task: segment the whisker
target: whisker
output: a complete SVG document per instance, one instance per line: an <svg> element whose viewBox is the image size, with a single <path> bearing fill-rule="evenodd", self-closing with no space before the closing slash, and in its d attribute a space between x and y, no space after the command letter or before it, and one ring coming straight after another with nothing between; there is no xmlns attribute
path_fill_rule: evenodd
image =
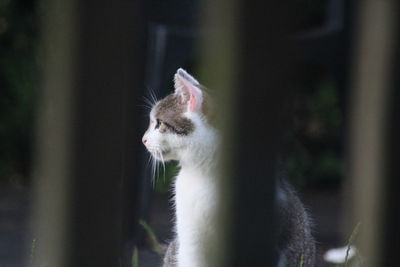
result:
<svg viewBox="0 0 400 267"><path fill-rule="evenodd" d="M154 106L155 103L151 96L149 97L151 98L144 96L143 95L143 100L147 105L151 107Z"/></svg>
<svg viewBox="0 0 400 267"><path fill-rule="evenodd" d="M165 162L162 155L162 152L160 152L161 163L163 167L163 181L165 184L165 172L166 174Z"/></svg>
<svg viewBox="0 0 400 267"><path fill-rule="evenodd" d="M137 104L138 107L145 108L147 110L151 110L154 106L155 104L151 98L144 96L143 96L139 104Z"/></svg>
<svg viewBox="0 0 400 267"><path fill-rule="evenodd" d="M155 185L156 173L156 168L157 162L155 158L153 156L152 159L152 184L154 189Z"/></svg>
<svg viewBox="0 0 400 267"><path fill-rule="evenodd" d="M145 103L143 104L138 104L137 107L144 109L148 111L149 111L154 107L150 105L151 104Z"/></svg>
<svg viewBox="0 0 400 267"><path fill-rule="evenodd" d="M156 165L157 163L156 168L156 173L157 173L155 178L158 179L160 175L160 163L157 159L156 161ZM158 155L159 157L160 153L157 149L157 152L156 152Z"/></svg>
<svg viewBox="0 0 400 267"><path fill-rule="evenodd" d="M152 156L149 152L148 157L148 159L146 163L146 168L148 168L152 160Z"/></svg>
<svg viewBox="0 0 400 267"><path fill-rule="evenodd" d="M149 88L150 100L152 100L153 107L157 102L158 101L155 93L154 90L153 90L150 88Z"/></svg>
<svg viewBox="0 0 400 267"><path fill-rule="evenodd" d="M142 96L142 102L144 103L137 105L139 106L146 109L150 110L155 106L158 101L155 92L151 88L147 87L146 86L147 90L147 96Z"/></svg>

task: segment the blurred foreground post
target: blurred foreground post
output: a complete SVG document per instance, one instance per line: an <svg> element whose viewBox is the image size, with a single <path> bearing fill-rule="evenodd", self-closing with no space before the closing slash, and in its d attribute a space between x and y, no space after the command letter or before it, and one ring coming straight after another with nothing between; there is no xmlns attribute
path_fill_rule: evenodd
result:
<svg viewBox="0 0 400 267"><path fill-rule="evenodd" d="M136 130L137 122L133 107L139 94L138 88L142 86L143 53L140 49L143 42L141 18L142 14L141 1L79 1L61 0L45 2L46 18L43 23L45 68L41 110L37 134L37 153L35 227L34 237L38 239L34 266L119 266L121 262L121 245L123 239L132 238L137 220L138 187L140 171L134 144L141 145ZM122 216L124 203L128 203L130 218L122 230ZM124 200L127 194L131 202Z"/></svg>
<svg viewBox="0 0 400 267"><path fill-rule="evenodd" d="M385 261L385 266L395 266L399 264L399 253L398 249L400 246L400 211L399 207L400 199L400 163L400 159L399 155L400 147L400 92L399 88L400 82L400 4L397 0L394 7L395 18L393 23L396 28L393 32L392 39L394 49L393 50L390 73L390 88L387 115L388 113L385 137L386 157L387 161L385 165L386 169L385 174L387 180L385 184L385 202L386 200L384 219L385 223L383 231L382 257Z"/></svg>
<svg viewBox="0 0 400 267"><path fill-rule="evenodd" d="M39 100L39 118L36 125L36 149L34 181L35 189L33 213L34 219L33 237L36 241L37 246L33 266L39 266L43 264L49 264L49 266L66 266L66 244L68 237L67 229L69 217L69 202L71 189L73 132L72 128L73 118L73 89L75 85L76 43L77 34L76 30L77 24L76 1L60 1L51 3L47 1L46 17L42 22L42 32L45 53L44 74L42 84L43 88ZM62 9L64 12L55 12Z"/></svg>
<svg viewBox="0 0 400 267"><path fill-rule="evenodd" d="M218 96L218 112L221 116L220 126L223 131L223 159L221 167L222 182L221 187L220 210L218 214L217 236L209 242L217 242L220 251L207 251L207 257L210 261L210 266L276 266L278 258L275 247L274 204L274 180L277 170L276 158L280 148L284 125L287 117L285 112L286 102L290 97L289 93L292 65L290 61L293 50L288 45L288 36L293 17L289 9L276 3L239 0L227 1L208 2L208 19L206 17L204 55L201 72L204 76L201 80L209 81L210 87L215 90Z"/></svg>
<svg viewBox="0 0 400 267"><path fill-rule="evenodd" d="M393 160L397 160L398 148L392 146L397 143L399 136L394 134L400 125L392 124L397 120L394 116L398 111L398 100L393 97L398 94L398 72L399 40L398 27L399 3L395 0L381 1L369 0L360 2L359 6L361 13L359 25L359 43L356 49L355 77L351 108L352 112L349 124L351 129L350 142L350 168L352 180L354 219L362 222L359 243L361 255L365 256L365 266L397 266L399 261L395 244L399 242L399 224L393 224L399 221L398 197L399 193L394 186L398 181L398 173L394 172L396 165Z"/></svg>

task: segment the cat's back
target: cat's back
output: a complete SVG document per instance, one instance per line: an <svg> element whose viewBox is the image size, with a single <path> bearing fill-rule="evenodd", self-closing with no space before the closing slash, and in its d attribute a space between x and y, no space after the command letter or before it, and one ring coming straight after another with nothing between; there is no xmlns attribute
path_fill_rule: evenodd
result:
<svg viewBox="0 0 400 267"><path fill-rule="evenodd" d="M311 221L307 212L303 204L290 184L285 179L279 179L277 182L276 196L277 210L278 244L280 255L279 267L283 266L288 267L300 266L300 262L303 262L303 267L313 267L315 264L315 242L311 232Z"/></svg>

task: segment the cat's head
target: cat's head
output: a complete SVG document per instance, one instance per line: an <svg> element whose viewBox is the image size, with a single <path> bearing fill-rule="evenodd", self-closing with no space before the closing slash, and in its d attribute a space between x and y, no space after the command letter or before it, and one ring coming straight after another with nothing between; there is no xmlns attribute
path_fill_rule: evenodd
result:
<svg viewBox="0 0 400 267"><path fill-rule="evenodd" d="M216 145L217 135L216 130L210 124L211 111L212 107L211 101L208 95L202 88L198 81L182 69L179 68L174 78L175 84L175 89L174 93L155 103L150 113L150 124L142 139L142 141L153 157L161 161L176 160L181 161L185 159L207 156Z"/></svg>

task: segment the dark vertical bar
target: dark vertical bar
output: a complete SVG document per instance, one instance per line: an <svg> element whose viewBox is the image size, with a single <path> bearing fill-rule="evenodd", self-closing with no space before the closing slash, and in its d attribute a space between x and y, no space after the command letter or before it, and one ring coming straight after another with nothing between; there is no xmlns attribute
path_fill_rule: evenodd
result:
<svg viewBox="0 0 400 267"><path fill-rule="evenodd" d="M140 173L136 155L134 154L137 118L133 107L137 102L142 74L142 53L140 44L143 31L141 21L141 1L128 1L124 0L110 1L78 1L79 32L77 42L77 57L75 97L76 101L75 117L73 127L75 139L72 155L73 162L70 233L69 256L67 266L119 266L121 259L122 240L125 235L132 237L137 216L135 207L138 201L139 177ZM124 225L124 234L122 230L123 199L126 207L132 208L131 214ZM133 173L135 166L137 173Z"/></svg>
<svg viewBox="0 0 400 267"><path fill-rule="evenodd" d="M400 77L399 73L400 65L400 18L398 15L394 23L398 28L393 32L392 39L394 49L392 58L390 64L390 68L391 82L389 90L389 98L387 110L386 138L386 166L385 176L386 180L385 187L385 211L383 231L382 254L382 264L379 266L396 266L398 263L398 248L400 245L400 210L398 206L400 202L400 182L399 178L400 170L399 158L400 144L400 106L398 102L400 99L400 89L399 91ZM397 3L395 14L400 14L400 4Z"/></svg>
<svg viewBox="0 0 400 267"><path fill-rule="evenodd" d="M208 17L204 22L206 37L204 42L201 72L210 82L210 88L215 89L218 103L218 112L222 119L218 122L222 132L222 149L223 155L220 166L221 176L219 202L216 218L216 234L211 240L217 249L205 252L210 266L276 266L278 258L275 244L274 201L274 179L277 172L277 155L280 148L287 115L285 106L290 97L289 90L291 83L292 57L293 51L288 44L290 29L295 17L289 8L282 4L254 1L221 1L209 1L207 11Z"/></svg>
<svg viewBox="0 0 400 267"><path fill-rule="evenodd" d="M283 131L287 118L285 108L290 97L289 91L293 64L290 60L293 52L288 43L290 27L294 17L289 8L282 4L259 1L240 1L239 7L241 24L239 28L238 70L237 74L238 80L236 96L235 140L232 145L236 147L232 165L234 176L232 180L234 184L233 209L232 217L233 223L232 234L234 241L233 250L229 257L232 262L228 266L276 266L278 257L276 249L275 237L274 208L274 179L277 173L277 156L281 146Z"/></svg>
<svg viewBox="0 0 400 267"><path fill-rule="evenodd" d="M127 85L124 100L126 106L124 118L124 142L125 156L122 168L124 172L122 186L122 239L124 246L124 254L130 263L133 245L137 243L138 233L138 223L139 217L143 216L143 209L148 206L149 199L148 192L143 192L146 183L148 183L149 177L143 175L143 167L147 161L145 149L141 141L143 133L147 123L147 111L143 108L143 98L146 88L145 84L146 44L147 36L146 32L148 28L147 9L145 6L145 1L135 1L125 0L127 6L125 12L127 22L128 20L125 39L126 50L125 59L129 65L125 72L126 77L131 81Z"/></svg>

